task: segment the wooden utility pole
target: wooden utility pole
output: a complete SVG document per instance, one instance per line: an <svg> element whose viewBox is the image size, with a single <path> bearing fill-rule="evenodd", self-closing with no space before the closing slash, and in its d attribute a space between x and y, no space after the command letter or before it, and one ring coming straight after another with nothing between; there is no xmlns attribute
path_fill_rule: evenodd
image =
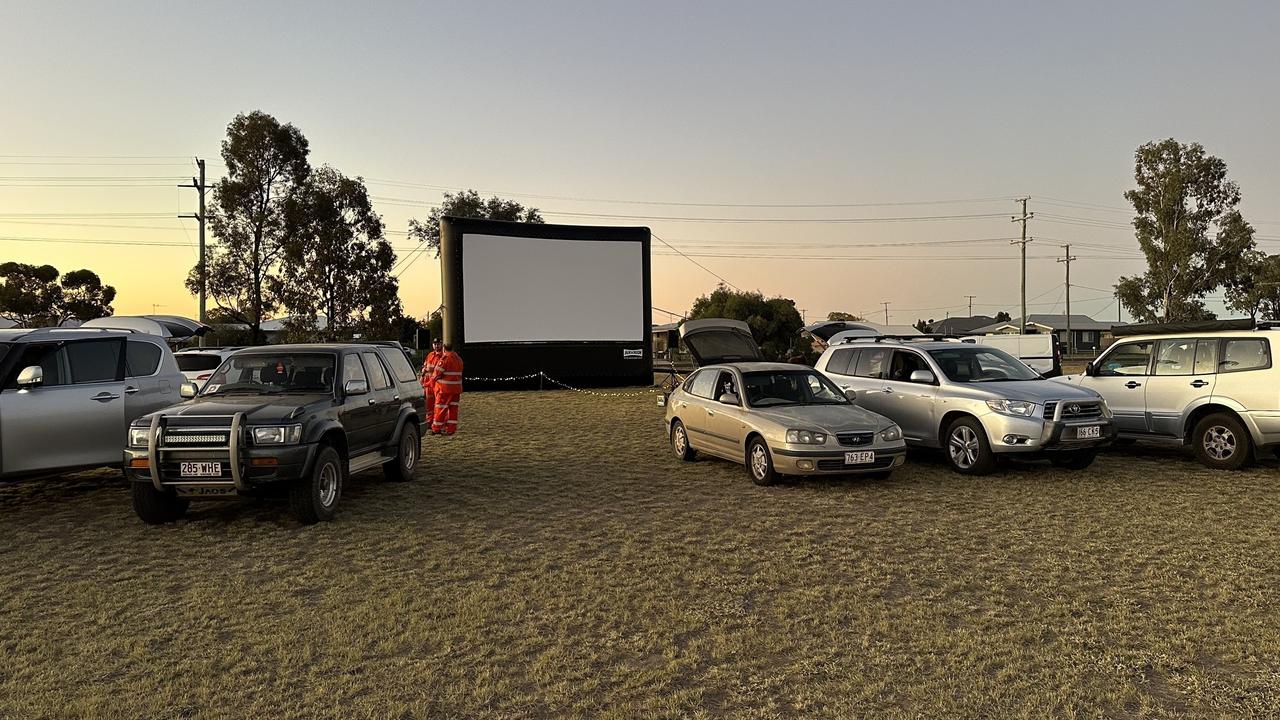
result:
<svg viewBox="0 0 1280 720"><path fill-rule="evenodd" d="M1027 213L1027 207L1030 197L1023 197L1016 201L1021 203L1022 213L1020 217L1012 217L1011 222L1021 222L1021 239L1011 241L1011 243L1018 243L1021 247L1021 313L1019 334L1025 334L1027 321L1026 302L1026 245L1033 240L1027 237L1027 221L1035 215Z"/></svg>
<svg viewBox="0 0 1280 720"><path fill-rule="evenodd" d="M1067 346L1069 355L1075 352L1074 340L1071 327L1070 285L1070 263L1077 258L1070 254L1070 243L1060 246L1064 248L1064 258L1060 258L1055 261L1065 264L1066 277L1065 282L1066 304L1066 318Z"/></svg>
<svg viewBox="0 0 1280 720"><path fill-rule="evenodd" d="M179 218L192 218L198 220L198 273L200 280L198 299L199 306L198 313L200 323L204 325L207 321L207 276L206 253L206 168L204 159L195 158L198 169L198 178L192 178L191 185L182 185L178 187L188 187L196 189L198 193L198 214L181 214ZM203 335L199 339L200 346L205 346L205 341Z"/></svg>
<svg viewBox="0 0 1280 720"><path fill-rule="evenodd" d="M968 295L964 296L968 299L968 313L971 318L973 315L973 300L977 295Z"/></svg>
<svg viewBox="0 0 1280 720"><path fill-rule="evenodd" d="M881 303L884 307L885 326L889 324L889 314L888 307L890 302L886 301Z"/></svg>

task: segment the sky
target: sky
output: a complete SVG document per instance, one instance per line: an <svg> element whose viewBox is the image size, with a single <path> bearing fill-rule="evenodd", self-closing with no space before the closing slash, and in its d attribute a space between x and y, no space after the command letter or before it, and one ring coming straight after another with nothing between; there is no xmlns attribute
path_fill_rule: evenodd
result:
<svg viewBox="0 0 1280 720"><path fill-rule="evenodd" d="M2 2L0 21L0 259L93 269L119 290L116 312L196 315L196 302L181 283L195 262L195 222L177 217L196 210L194 191L175 187L205 157L211 181L222 174L218 147L234 115L260 109L299 127L310 141L311 160L365 179L400 258L401 295L408 313L421 317L440 305L439 262L415 250L405 233L409 218L423 217L447 189L490 190L539 208L548 222L650 226L653 232L653 320L665 323L719 283L794 299L810 322L836 310L862 314L896 323L967 314L970 294L974 313L1019 312L1017 198L1029 195L1028 311L1064 311L1063 244L1072 243L1072 311L1110 320L1118 315L1111 288L1119 276L1144 271L1123 193L1133 185L1133 152L1143 143L1168 137L1197 142L1226 162L1265 251L1280 251L1280 96L1274 89L1280 66L1280 4L1272 2L880 3L829 2L332 3Z"/></svg>

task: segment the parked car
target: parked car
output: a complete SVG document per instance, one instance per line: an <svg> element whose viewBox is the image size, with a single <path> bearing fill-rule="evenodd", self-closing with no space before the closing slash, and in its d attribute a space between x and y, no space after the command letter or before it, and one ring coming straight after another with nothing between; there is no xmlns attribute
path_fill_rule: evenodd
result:
<svg viewBox="0 0 1280 720"><path fill-rule="evenodd" d="M135 421L129 430L124 459L136 514L147 523L169 522L184 516L192 499L230 498L279 491L287 494L293 512L304 524L332 518L349 475L380 465L390 480L411 480L420 454L420 439L426 419L424 394L412 368L399 349L362 344L297 344L243 349L223 362L193 401L154 412Z"/></svg>
<svg viewBox="0 0 1280 720"><path fill-rule="evenodd" d="M962 342L930 340L919 341L878 338L829 347L814 366L845 392L854 393L858 405L888 418L901 426L907 445L943 449L954 470L966 474L986 474L995 470L998 456L1044 457L1063 467L1082 470L1093 462L1097 449L1113 440L1116 432L1107 403L1095 391L1047 380L1016 358L998 348Z"/></svg>
<svg viewBox="0 0 1280 720"><path fill-rule="evenodd" d="M195 383L198 389L203 387L204 383L210 378L215 370L231 355L242 348L238 347L193 347L176 351L175 355L178 366L188 381Z"/></svg>
<svg viewBox="0 0 1280 720"><path fill-rule="evenodd" d="M673 452L681 461L693 461L699 452L744 464L753 482L760 485L772 484L781 476L867 473L886 477L905 460L905 449L900 428L888 419L853 405L833 383L806 366L761 361L761 352L745 323L720 318L686 321L680 329L682 339L699 367L667 398L665 424Z"/></svg>
<svg viewBox="0 0 1280 720"><path fill-rule="evenodd" d="M961 339L964 341L998 348L1018 359L1048 379L1062 375L1061 354L1061 347L1054 334L993 334L968 336Z"/></svg>
<svg viewBox="0 0 1280 720"><path fill-rule="evenodd" d="M1255 451L1280 449L1280 370L1273 361L1273 342L1280 341L1280 331L1271 326L1223 331L1224 323L1180 325L1177 332L1150 326L1137 326L1116 331L1122 336L1080 374L1064 376L1058 381L1099 392L1111 407L1120 437L1129 440L1154 440L1192 445L1199 461L1210 468L1239 469L1250 463Z"/></svg>
<svg viewBox="0 0 1280 720"><path fill-rule="evenodd" d="M181 401L180 389L185 379L163 338L130 330L45 328L40 330L0 330L0 478L117 465L121 462L120 447L125 443L128 427L133 419Z"/></svg>

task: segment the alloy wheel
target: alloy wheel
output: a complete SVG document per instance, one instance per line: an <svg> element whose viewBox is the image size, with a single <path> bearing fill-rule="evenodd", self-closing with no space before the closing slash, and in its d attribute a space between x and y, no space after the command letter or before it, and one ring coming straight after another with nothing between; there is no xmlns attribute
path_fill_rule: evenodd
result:
<svg viewBox="0 0 1280 720"><path fill-rule="evenodd" d="M949 442L949 452L951 460L957 467L967 470L972 468L977 463L980 450L979 440L975 432L966 425L958 425L952 433Z"/></svg>
<svg viewBox="0 0 1280 720"><path fill-rule="evenodd" d="M751 455L751 467L753 475L758 479L763 479L767 476L768 470L768 457L763 445L758 444L753 447Z"/></svg>
<svg viewBox="0 0 1280 720"><path fill-rule="evenodd" d="M683 425L677 425L674 431L673 440L674 451L677 456L683 457L687 447L687 439Z"/></svg>
<svg viewBox="0 0 1280 720"><path fill-rule="evenodd" d="M1205 432L1203 439L1204 449L1209 456L1216 460L1226 460L1233 456L1237 447L1237 440L1234 434L1229 428L1219 425L1214 425Z"/></svg>

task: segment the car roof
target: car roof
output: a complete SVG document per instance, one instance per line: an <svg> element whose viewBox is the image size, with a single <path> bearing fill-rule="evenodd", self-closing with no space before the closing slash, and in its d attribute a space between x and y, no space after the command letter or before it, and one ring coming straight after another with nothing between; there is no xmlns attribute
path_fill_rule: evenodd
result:
<svg viewBox="0 0 1280 720"><path fill-rule="evenodd" d="M115 338L132 336L142 338L149 336L129 330L114 329L46 328L36 328L34 329L16 329L0 330L0 341L15 342L23 341L58 340L96 338Z"/></svg>
<svg viewBox="0 0 1280 720"><path fill-rule="evenodd" d="M1113 345L1138 341L1151 341L1163 339L1185 339L1207 337L1213 337L1246 338L1250 336L1266 335L1270 336L1280 332L1280 328L1258 328L1242 330L1227 330L1175 332L1125 336L1116 337Z"/></svg>
<svg viewBox="0 0 1280 720"><path fill-rule="evenodd" d="M698 369L736 369L742 372L774 372L781 371L814 370L806 365L786 363L753 361L751 362L719 363L703 366Z"/></svg>
<svg viewBox="0 0 1280 720"><path fill-rule="evenodd" d="M292 344L269 345L246 348L236 351L239 354L251 354L293 352L297 353L338 352L344 350L362 350L377 351L379 347L371 344L361 343L296 343Z"/></svg>

